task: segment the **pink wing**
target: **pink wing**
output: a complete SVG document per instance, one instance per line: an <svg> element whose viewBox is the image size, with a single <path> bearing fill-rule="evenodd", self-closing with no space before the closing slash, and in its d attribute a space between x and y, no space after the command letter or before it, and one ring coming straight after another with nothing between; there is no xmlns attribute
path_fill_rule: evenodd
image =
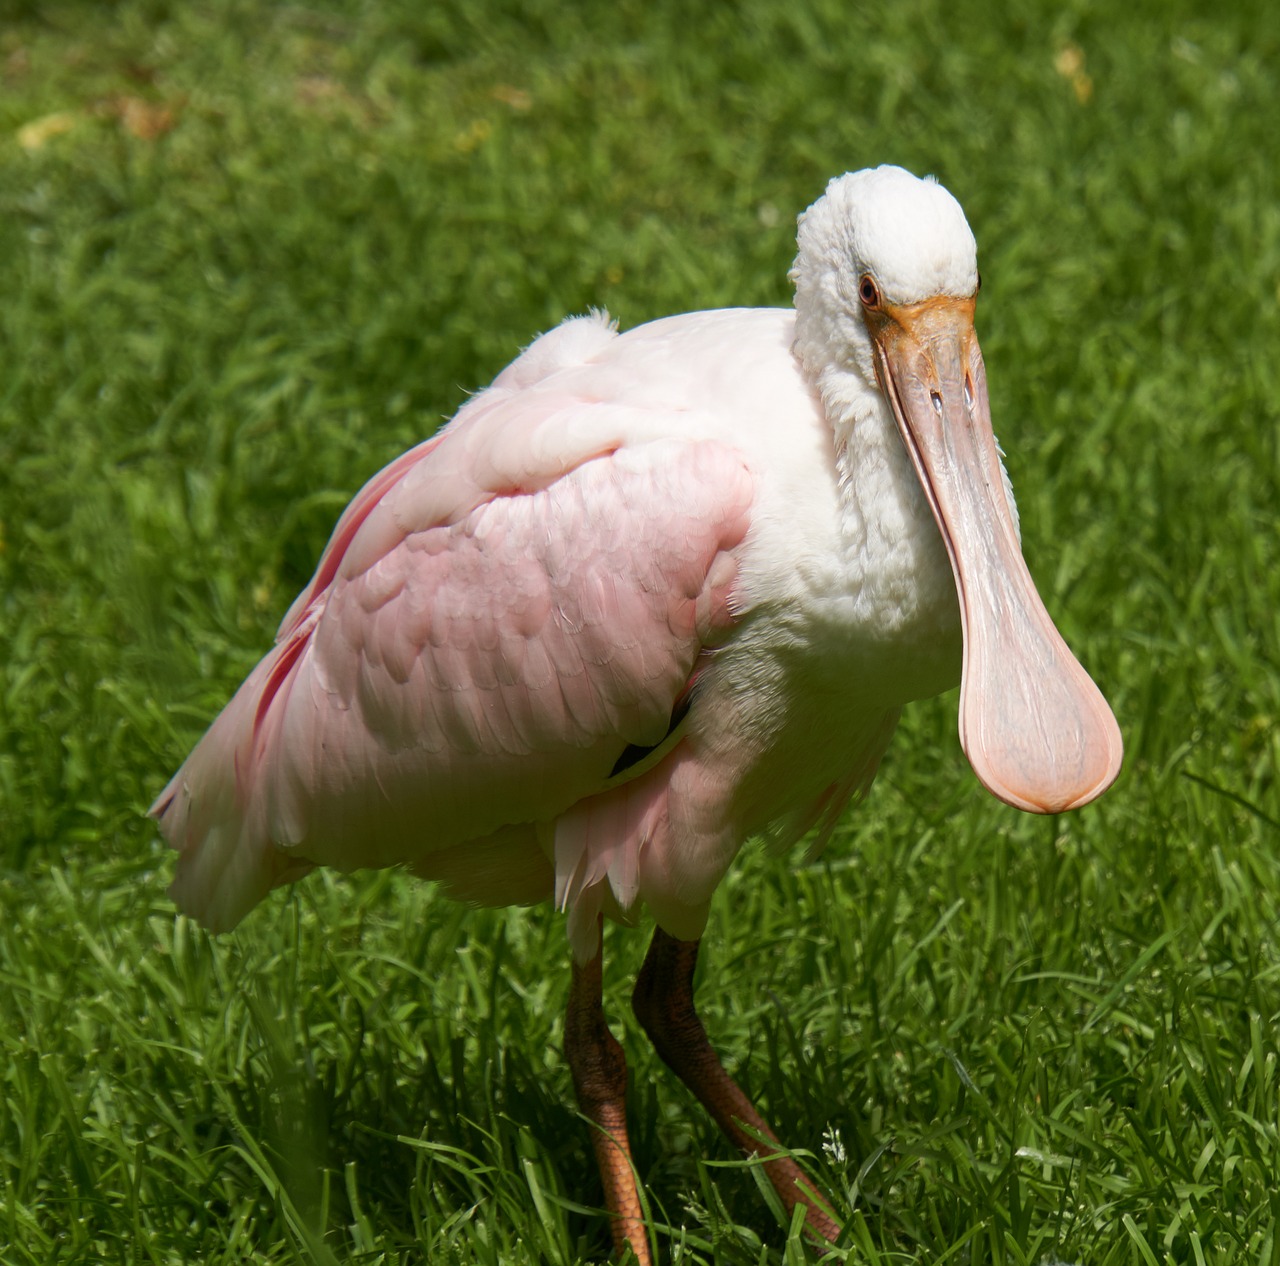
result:
<svg viewBox="0 0 1280 1266"><path fill-rule="evenodd" d="M473 841L502 837L521 824L548 823L605 786L624 751L661 742L704 649L725 635L736 568L732 554L746 533L754 485L739 453L722 443L674 438L654 425L628 426L628 409L558 395L494 390L475 399L444 433L402 457L370 482L341 519L313 579L284 620L277 645L250 676L151 809L180 855L173 891L177 904L216 930L233 926L270 888L320 864L351 868L422 863L431 853ZM548 862L531 856L528 873L506 875L507 892L521 895Z"/></svg>

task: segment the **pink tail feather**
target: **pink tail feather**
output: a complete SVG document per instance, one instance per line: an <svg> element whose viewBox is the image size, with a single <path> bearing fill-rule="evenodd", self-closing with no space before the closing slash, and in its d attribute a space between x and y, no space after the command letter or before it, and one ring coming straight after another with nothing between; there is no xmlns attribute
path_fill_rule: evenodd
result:
<svg viewBox="0 0 1280 1266"><path fill-rule="evenodd" d="M215 933L231 929L274 887L297 878L312 868L310 862L290 855L271 840L262 796L255 784L262 726L269 725L268 706L297 661L301 650L294 637L273 649L250 675L149 810L169 844L180 853L170 894L179 908Z"/></svg>

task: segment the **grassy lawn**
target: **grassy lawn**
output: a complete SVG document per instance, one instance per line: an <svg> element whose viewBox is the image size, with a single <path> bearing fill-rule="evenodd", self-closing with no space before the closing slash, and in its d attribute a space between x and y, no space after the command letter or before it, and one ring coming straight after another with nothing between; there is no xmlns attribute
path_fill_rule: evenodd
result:
<svg viewBox="0 0 1280 1266"><path fill-rule="evenodd" d="M939 175L963 202L979 241L984 285L978 325L1033 572L1064 633L1111 700L1127 739L1126 771L1099 804L1059 820L1025 817L985 796L959 753L953 697L911 711L872 794L817 865L791 866L749 846L717 899L700 969L700 1004L726 1062L791 1145L809 1150L849 1229L827 1260L857 1263L1086 1263L1090 1266L1280 1262L1280 650L1280 25L1268 0L1232 3L756 0L702 7L666 0L261 3L124 0L117 4L6 4L0 17L0 1262L8 1263L570 1263L607 1254L598 1182L559 1046L569 956L552 911L470 912L395 874L308 878L216 941L173 913L164 893L172 863L143 811L269 640L351 492L565 314L603 304L627 326L692 307L787 303L795 216L836 172L889 160ZM664 1262L790 1265L822 1257L771 1214L755 1179L647 1047L624 1003L647 936L611 930L605 988L631 1058L633 1138Z"/></svg>

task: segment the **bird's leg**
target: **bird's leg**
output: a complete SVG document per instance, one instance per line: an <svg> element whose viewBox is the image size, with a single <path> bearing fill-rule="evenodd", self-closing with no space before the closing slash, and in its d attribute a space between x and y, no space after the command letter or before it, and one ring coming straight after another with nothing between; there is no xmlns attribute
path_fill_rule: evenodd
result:
<svg viewBox="0 0 1280 1266"><path fill-rule="evenodd" d="M574 963L565 1026L565 1050L580 1109L592 1124L592 1141L603 1184L605 1205L610 1214L615 1253L621 1259L629 1246L639 1266L651 1266L651 1258L628 1141L625 1112L627 1073L625 1054L608 1027L602 1009L602 949L585 967Z"/></svg>
<svg viewBox="0 0 1280 1266"><path fill-rule="evenodd" d="M634 1012L664 1061L696 1096L734 1145L745 1155L762 1154L767 1157L772 1150L755 1135L781 1145L748 1098L727 1073L710 1043L694 1006L692 981L700 942L679 941L658 928L636 983L633 998ZM806 1222L811 1231L831 1242L838 1237L840 1228L815 1184L795 1161L785 1155L764 1161L763 1168L790 1215L798 1203L806 1206Z"/></svg>

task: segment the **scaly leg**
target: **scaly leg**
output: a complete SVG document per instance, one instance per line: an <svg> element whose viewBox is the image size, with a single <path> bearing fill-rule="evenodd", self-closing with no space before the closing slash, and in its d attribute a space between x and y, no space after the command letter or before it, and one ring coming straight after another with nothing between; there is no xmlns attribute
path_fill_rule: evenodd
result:
<svg viewBox="0 0 1280 1266"><path fill-rule="evenodd" d="M584 967L574 964L565 1024L565 1055L570 1068L580 1109L592 1123L592 1141L604 1188L604 1203L611 1216L615 1255L621 1258L629 1246L639 1266L653 1266L630 1154L625 1117L626 1056L608 1028L602 1009L602 950Z"/></svg>
<svg viewBox="0 0 1280 1266"><path fill-rule="evenodd" d="M746 1131L743 1125L777 1145L779 1141L738 1086L726 1072L711 1044L694 1006L692 981L700 942L679 941L658 928L636 983L633 999L634 1012L662 1058L706 1108L728 1138L745 1155L770 1154L770 1149ZM806 1206L806 1223L813 1233L833 1242L841 1230L815 1184L795 1161L786 1156L764 1161L764 1170L790 1215L798 1203Z"/></svg>

